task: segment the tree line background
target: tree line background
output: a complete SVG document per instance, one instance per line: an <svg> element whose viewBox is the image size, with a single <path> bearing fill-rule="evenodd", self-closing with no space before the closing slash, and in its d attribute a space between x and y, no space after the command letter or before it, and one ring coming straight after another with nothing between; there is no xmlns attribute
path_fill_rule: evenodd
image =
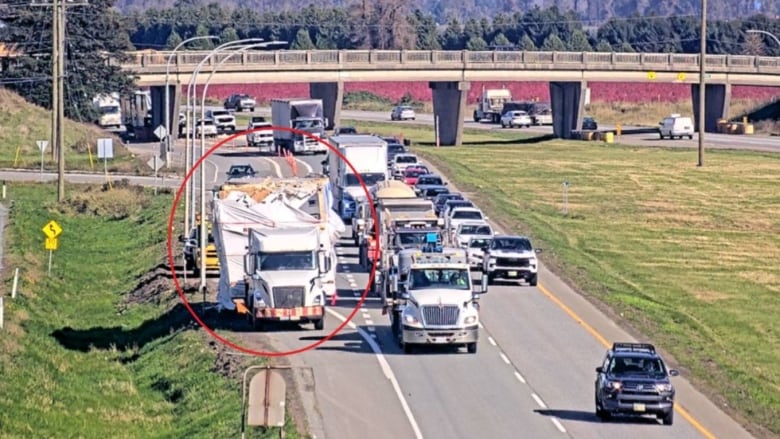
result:
<svg viewBox="0 0 780 439"><path fill-rule="evenodd" d="M144 0L90 0L87 6L70 6L67 11L65 99L67 116L79 120L91 120L95 116L91 101L96 94L114 90L124 93L134 88L133 79L110 60L124 58L127 51L143 49L163 50L172 48L184 39L199 35L220 35L220 43L241 38L259 38L288 41L290 49L411 49L484 50L494 46L513 46L521 50L580 51L623 51L699 53L699 20L697 14L687 14L700 0L606 0L592 3L615 15L595 23L581 10L591 7L590 0L556 1L561 5L571 5L565 10L558 6L541 7L530 0L504 0L466 1L460 14L447 13L445 24L441 24L442 14L451 9L421 8L433 2L412 3L406 0L331 0L332 6L295 7L302 2L288 0L278 9L276 0L236 0L203 4L195 0L155 0L154 7L140 10ZM51 8L30 6L30 0L5 0L0 5L0 44L13 50L14 56L0 56L0 86L12 89L37 105L51 108ZM753 14L743 18L708 21L707 53L780 56L780 46L766 36L746 33L747 29L759 29L780 36L780 19L755 12L765 6L780 4L761 0L728 1ZM638 16L654 4L659 15L670 4L675 4L674 16ZM478 5L498 4L502 12L485 15L491 9L465 14ZM207 40L191 43L187 49L211 49L215 43ZM635 4L638 9L630 10L628 4Z"/></svg>
<svg viewBox="0 0 780 439"><path fill-rule="evenodd" d="M255 9L244 7L230 8L221 3L198 5L189 0L179 0L170 8L131 11L126 17L129 27L134 30L129 37L137 49L171 49L183 39L198 35L220 35L220 43L241 38L259 38L288 41L291 49L356 49L487 50L492 46L515 46L520 50L658 52L699 53L699 16L678 13L673 16L640 16L635 13L627 17L613 17L594 27L574 9L562 10L557 6L507 9L516 11L462 20L452 15L445 24L440 24L434 13L412 8L410 0L364 0L351 6L335 7L316 7L311 5L297 9L262 13ZM749 29L759 29L780 35L780 20L759 13L744 18L708 21L707 51L713 54L739 54L780 56L780 47L764 35L745 33ZM213 47L214 42L207 41L187 46L205 49ZM524 3L509 0L505 3ZM673 3L665 0L657 3Z"/></svg>

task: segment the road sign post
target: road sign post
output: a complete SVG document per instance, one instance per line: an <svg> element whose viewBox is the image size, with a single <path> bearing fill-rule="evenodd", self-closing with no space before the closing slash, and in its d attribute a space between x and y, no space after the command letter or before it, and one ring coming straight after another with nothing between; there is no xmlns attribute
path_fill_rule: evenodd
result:
<svg viewBox="0 0 780 439"><path fill-rule="evenodd" d="M42 182L43 180L44 164L44 153L48 145L48 141L46 140L37 140L36 143L41 152L41 159L40 178Z"/></svg>
<svg viewBox="0 0 780 439"><path fill-rule="evenodd" d="M154 194L157 195L158 189L158 170L163 166L157 155L154 155L152 159L150 159L147 163L154 171Z"/></svg>
<svg viewBox="0 0 780 439"><path fill-rule="evenodd" d="M285 407L286 395L286 384L282 375L273 369L291 369L291 366L266 366L251 366L245 370L243 379L242 394L241 438L245 439L245 426L279 427L279 437L284 438ZM247 402L247 392L246 385L247 375L250 370L262 368L263 370L252 377L249 386L248 405Z"/></svg>
<svg viewBox="0 0 780 439"><path fill-rule="evenodd" d="M159 125L154 131L155 136L161 141L161 152L160 156L165 158L165 164L168 169L170 166L170 155L169 146L170 142L168 138L169 136L168 131L164 125Z"/></svg>
<svg viewBox="0 0 780 439"><path fill-rule="evenodd" d="M113 142L111 138L103 138L98 140L98 158L102 158L104 161L104 171L106 180L109 184L109 189L111 186L111 184L107 170L107 161L109 158L113 158Z"/></svg>
<svg viewBox="0 0 780 439"><path fill-rule="evenodd" d="M49 251L48 268L47 272L49 276L51 273L53 251L57 250L58 246L58 237L63 231L59 224L54 220L50 220L42 229L42 230L46 238L45 241L45 249Z"/></svg>

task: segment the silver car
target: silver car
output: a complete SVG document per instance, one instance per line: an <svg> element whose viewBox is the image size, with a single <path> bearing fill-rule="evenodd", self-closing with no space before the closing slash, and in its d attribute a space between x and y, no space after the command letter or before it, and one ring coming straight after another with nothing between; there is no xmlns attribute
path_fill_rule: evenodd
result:
<svg viewBox="0 0 780 439"><path fill-rule="evenodd" d="M400 105L393 108L391 115L391 120L395 121L410 120L415 120L416 116L414 109L410 106Z"/></svg>
<svg viewBox="0 0 780 439"><path fill-rule="evenodd" d="M508 127L512 128L517 127L529 127L533 124L531 118L527 112L519 110L515 110L506 112L501 118L501 125L503 129Z"/></svg>

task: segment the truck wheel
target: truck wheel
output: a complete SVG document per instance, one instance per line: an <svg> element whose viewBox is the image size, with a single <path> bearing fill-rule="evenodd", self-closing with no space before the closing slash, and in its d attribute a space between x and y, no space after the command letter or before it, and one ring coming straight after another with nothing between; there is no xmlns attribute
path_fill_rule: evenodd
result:
<svg viewBox="0 0 780 439"><path fill-rule="evenodd" d="M401 342L402 348L405 354L409 354L413 353L413 346L410 344Z"/></svg>
<svg viewBox="0 0 780 439"><path fill-rule="evenodd" d="M666 425L673 425L674 417L674 411L672 407L668 412L663 415L662 420L663 424Z"/></svg>
<svg viewBox="0 0 780 439"><path fill-rule="evenodd" d="M530 286L537 286L538 280L538 273L534 274L528 278L528 282Z"/></svg>
<svg viewBox="0 0 780 439"><path fill-rule="evenodd" d="M477 343L475 342L471 343L468 343L467 346L467 352L470 354L476 354L477 352Z"/></svg>
<svg viewBox="0 0 780 439"><path fill-rule="evenodd" d="M473 114L474 123L475 122L479 122L480 120L478 116L476 109Z"/></svg>
<svg viewBox="0 0 780 439"><path fill-rule="evenodd" d="M317 330L323 330L324 328L324 323L325 319L323 316L323 318L315 320L313 323L314 323L314 329Z"/></svg>
<svg viewBox="0 0 780 439"><path fill-rule="evenodd" d="M488 285L493 285L495 282L495 275L492 273L488 273L487 278L488 276Z"/></svg>
<svg viewBox="0 0 780 439"><path fill-rule="evenodd" d="M261 332L265 330L265 324L263 320L253 316L249 318L251 318L252 326L255 331L259 331ZM251 307L249 312L254 312Z"/></svg>

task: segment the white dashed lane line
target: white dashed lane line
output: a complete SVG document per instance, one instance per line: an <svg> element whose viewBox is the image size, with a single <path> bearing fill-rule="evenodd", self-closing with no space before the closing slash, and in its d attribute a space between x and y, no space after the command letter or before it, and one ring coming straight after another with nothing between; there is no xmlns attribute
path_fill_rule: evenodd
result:
<svg viewBox="0 0 780 439"><path fill-rule="evenodd" d="M497 344L494 339L490 336L488 338L489 343L494 346L498 345Z"/></svg>
<svg viewBox="0 0 780 439"><path fill-rule="evenodd" d="M532 393L531 395L532 397L541 408L546 409L547 409L547 407L545 403L543 401L536 393Z"/></svg>
<svg viewBox="0 0 780 439"><path fill-rule="evenodd" d="M499 354L502 360L508 365L512 364L511 363L509 359L503 352L499 352Z"/></svg>
<svg viewBox="0 0 780 439"><path fill-rule="evenodd" d="M519 381L524 384L526 383L526 381L522 375L517 371L514 371L514 375L518 380Z"/></svg>

